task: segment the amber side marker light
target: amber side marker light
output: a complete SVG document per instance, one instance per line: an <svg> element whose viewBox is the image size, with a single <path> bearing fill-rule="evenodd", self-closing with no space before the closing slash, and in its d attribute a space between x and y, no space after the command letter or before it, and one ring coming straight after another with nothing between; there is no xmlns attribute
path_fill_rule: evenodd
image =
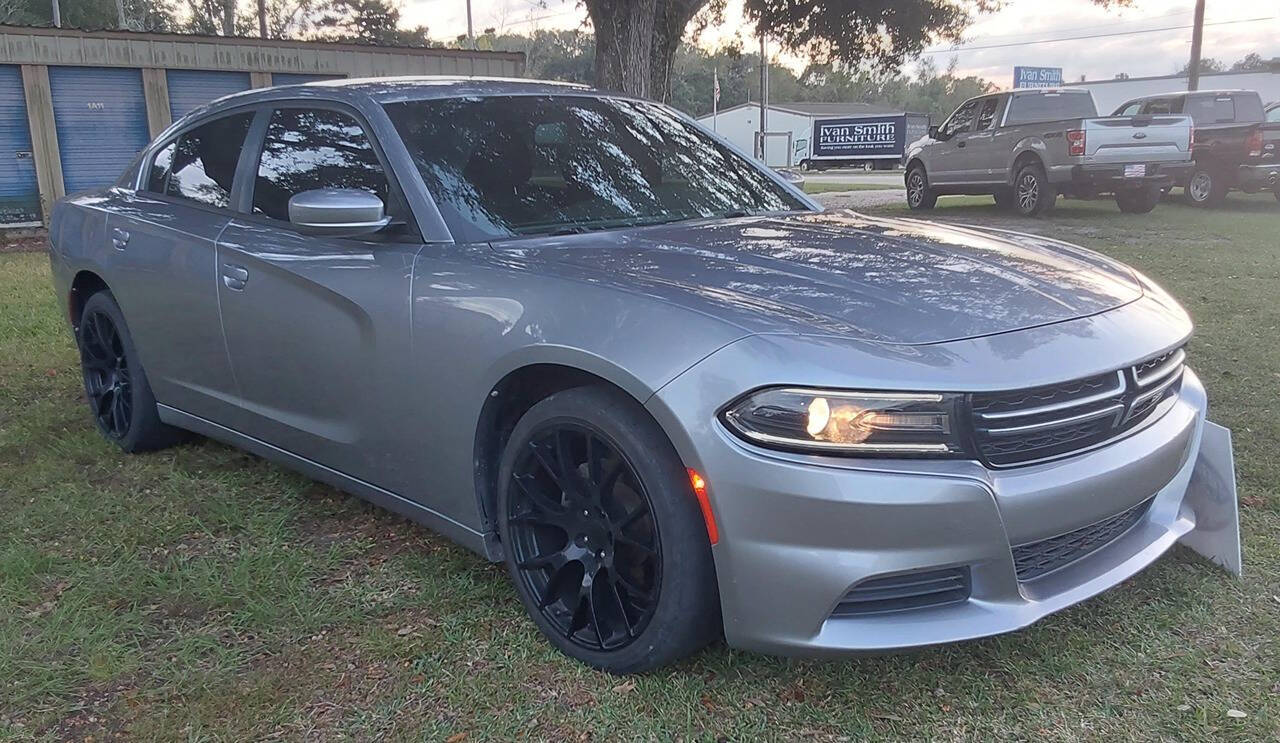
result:
<svg viewBox="0 0 1280 743"><path fill-rule="evenodd" d="M692 468L687 468L691 485L699 503L711 545L718 544L718 529L715 519L707 494L707 484L702 475Z"/></svg>

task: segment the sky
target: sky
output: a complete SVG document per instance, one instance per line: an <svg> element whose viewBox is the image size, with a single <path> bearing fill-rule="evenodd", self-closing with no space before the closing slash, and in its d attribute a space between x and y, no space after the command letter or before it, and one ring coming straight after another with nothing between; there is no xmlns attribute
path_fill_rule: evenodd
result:
<svg viewBox="0 0 1280 743"><path fill-rule="evenodd" d="M1186 63L1189 53L1193 0L1135 0L1129 8L1105 9L1087 0L1008 0L1003 10L980 17L965 34L966 44L954 49L948 46L932 48L928 55L943 67L954 57L962 74L975 74L1000 83L1011 77L1014 65L1062 67L1064 80L1109 79L1122 72L1134 77L1171 74ZM1203 56L1217 58L1228 64L1255 50L1265 58L1280 57L1280 4L1274 0L1207 0ZM586 13L576 0L473 0L473 21L477 33L488 26L511 32L580 26ZM466 32L465 0L403 0L405 25L426 25L434 38L447 39ZM757 42L741 19L741 0L730 0L725 23L704 33L698 43L713 47L737 34L752 49ZM1124 35L1048 43L1019 43L1100 34ZM802 66L803 60L785 58L780 61L794 68ZM1186 26L1147 33L1133 32Z"/></svg>

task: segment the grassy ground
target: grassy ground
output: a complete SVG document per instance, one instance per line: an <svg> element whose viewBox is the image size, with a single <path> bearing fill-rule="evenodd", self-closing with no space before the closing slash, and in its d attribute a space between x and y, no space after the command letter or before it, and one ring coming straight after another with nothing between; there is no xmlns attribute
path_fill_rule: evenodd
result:
<svg viewBox="0 0 1280 743"><path fill-rule="evenodd" d="M805 192L811 194L819 194L831 192L868 191L893 190L900 190L905 187L898 181L890 181L884 184L861 183L825 182L818 180L806 180L803 186Z"/></svg>
<svg viewBox="0 0 1280 743"><path fill-rule="evenodd" d="M124 456L94 434L81 397L73 349L48 287L46 259L40 254L0 254L0 739L154 739L371 738L448 740L525 739L847 740L863 738L969 740L1274 740L1280 732L1280 441L1280 242L1280 210L1272 200L1233 197L1228 210L1207 213L1165 204L1149 217L1123 217L1110 202L1068 205L1043 222L1011 219L976 199L944 199L934 218L1003 225L1065 237L1134 263L1184 299L1199 324L1190 357L1211 391L1214 417L1234 429L1240 476L1247 576L1233 581L1180 549L1120 588L1011 636L908 654L821 662L775 659L714 647L679 667L628 681L593 673L553 653L525 619L503 572L418 527L247 455L204 440L152 456Z"/></svg>

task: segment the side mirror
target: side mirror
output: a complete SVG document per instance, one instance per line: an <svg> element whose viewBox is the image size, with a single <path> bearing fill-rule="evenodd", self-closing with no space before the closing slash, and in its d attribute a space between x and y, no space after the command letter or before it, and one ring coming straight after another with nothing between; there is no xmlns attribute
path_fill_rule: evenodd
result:
<svg viewBox="0 0 1280 743"><path fill-rule="evenodd" d="M927 133L929 138L936 140L941 140L939 128L937 125L929 125Z"/></svg>
<svg viewBox="0 0 1280 743"><path fill-rule="evenodd" d="M290 223L308 233L338 236L355 236L372 234L381 230L391 222L391 218L385 215L385 208L381 198L364 190L353 189L330 188L304 191L292 196L287 204Z"/></svg>

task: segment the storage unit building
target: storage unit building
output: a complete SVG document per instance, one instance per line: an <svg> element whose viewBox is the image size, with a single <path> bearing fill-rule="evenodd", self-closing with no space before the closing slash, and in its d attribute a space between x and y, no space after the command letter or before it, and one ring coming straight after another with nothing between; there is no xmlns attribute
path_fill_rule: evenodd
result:
<svg viewBox="0 0 1280 743"><path fill-rule="evenodd" d="M892 167L901 157L904 145L927 133L929 116L866 103L793 102L767 105L763 149L765 163L772 167L793 166L810 167L863 164L873 167ZM716 132L747 153L760 153L759 103L746 103L700 118L700 123Z"/></svg>
<svg viewBox="0 0 1280 743"><path fill-rule="evenodd" d="M48 217L53 200L67 193L113 184L136 153L173 121L217 98L247 89L336 78L423 75L521 77L524 73L524 54L450 49L385 47L344 44L107 31L101 32L0 25L0 227L28 226Z"/></svg>
<svg viewBox="0 0 1280 743"><path fill-rule="evenodd" d="M20 66L12 65L0 65L0 224L28 226L39 223L41 218L38 188Z"/></svg>

